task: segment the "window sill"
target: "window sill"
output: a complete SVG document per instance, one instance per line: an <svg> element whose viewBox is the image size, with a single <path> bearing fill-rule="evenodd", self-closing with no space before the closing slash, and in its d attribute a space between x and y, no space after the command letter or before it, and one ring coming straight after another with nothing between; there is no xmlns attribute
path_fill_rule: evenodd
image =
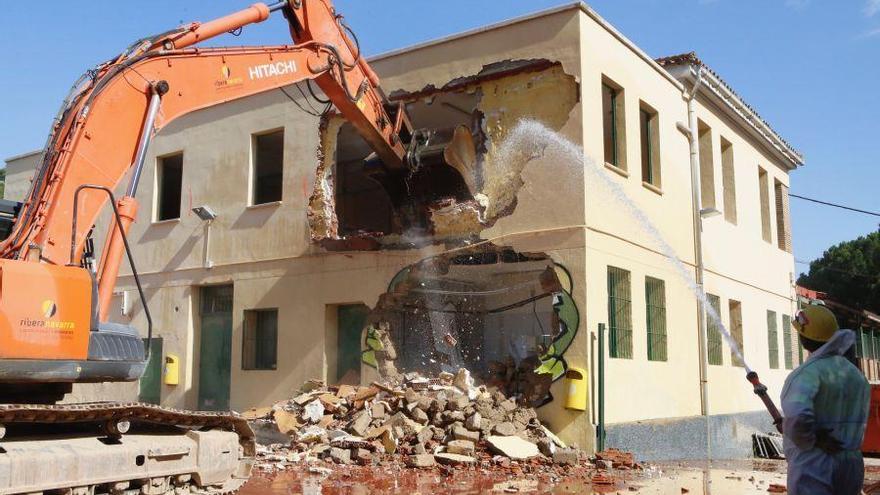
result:
<svg viewBox="0 0 880 495"><path fill-rule="evenodd" d="M277 371L277 367L275 368L242 368L242 371L250 372L251 371L265 371L272 372Z"/></svg>
<svg viewBox="0 0 880 495"><path fill-rule="evenodd" d="M173 225L179 223L180 223L180 218L171 218L173 219L159 220L158 220L151 222L151 226L169 225Z"/></svg>
<svg viewBox="0 0 880 495"><path fill-rule="evenodd" d="M608 162L605 162L604 164L606 168L618 174L625 178L629 178L629 174L628 171Z"/></svg>
<svg viewBox="0 0 880 495"><path fill-rule="evenodd" d="M642 184L643 187L657 194L662 196L664 194L662 189L659 187L655 185L645 181L643 181Z"/></svg>
<svg viewBox="0 0 880 495"><path fill-rule="evenodd" d="M271 202L249 205L245 208L249 210L254 209L268 208L281 206L284 203L281 201L273 201Z"/></svg>

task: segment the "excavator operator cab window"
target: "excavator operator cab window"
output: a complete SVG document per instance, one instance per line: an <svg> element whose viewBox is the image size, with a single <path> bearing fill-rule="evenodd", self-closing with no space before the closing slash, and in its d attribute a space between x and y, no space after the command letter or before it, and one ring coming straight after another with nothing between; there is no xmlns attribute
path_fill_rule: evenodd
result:
<svg viewBox="0 0 880 495"><path fill-rule="evenodd" d="M15 220L21 207L22 203L13 201L0 199L0 241L4 240L11 234Z"/></svg>

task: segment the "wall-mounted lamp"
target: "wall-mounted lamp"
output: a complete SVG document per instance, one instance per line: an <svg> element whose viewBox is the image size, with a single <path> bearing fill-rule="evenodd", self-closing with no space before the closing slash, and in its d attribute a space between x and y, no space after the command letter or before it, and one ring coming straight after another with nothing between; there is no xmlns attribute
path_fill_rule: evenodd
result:
<svg viewBox="0 0 880 495"><path fill-rule="evenodd" d="M710 208L704 208L700 210L700 216L705 219L706 218L710 218L721 214L721 211L716 208L712 207L708 207Z"/></svg>
<svg viewBox="0 0 880 495"><path fill-rule="evenodd" d="M203 267L209 269L213 267L213 263L210 259L210 239L211 225L217 217L217 213L208 205L203 205L192 208L192 212L196 214L204 223L205 237L203 259Z"/></svg>
<svg viewBox="0 0 880 495"><path fill-rule="evenodd" d="M206 221L211 221L215 219L218 215L207 205L203 205L192 208L192 212L196 214L201 220Z"/></svg>

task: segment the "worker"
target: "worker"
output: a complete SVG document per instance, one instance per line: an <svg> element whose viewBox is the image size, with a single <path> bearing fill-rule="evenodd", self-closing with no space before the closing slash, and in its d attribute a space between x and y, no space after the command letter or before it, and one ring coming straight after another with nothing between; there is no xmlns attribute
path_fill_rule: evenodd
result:
<svg viewBox="0 0 880 495"><path fill-rule="evenodd" d="M788 375L782 391L784 451L788 465L787 486L789 495L858 495L863 485L864 464L860 449L865 431L869 408L870 388L864 376L849 358L854 351L856 335L852 330L839 329L834 314L824 306L810 305L799 311L792 323L804 348L810 352L809 358Z"/></svg>

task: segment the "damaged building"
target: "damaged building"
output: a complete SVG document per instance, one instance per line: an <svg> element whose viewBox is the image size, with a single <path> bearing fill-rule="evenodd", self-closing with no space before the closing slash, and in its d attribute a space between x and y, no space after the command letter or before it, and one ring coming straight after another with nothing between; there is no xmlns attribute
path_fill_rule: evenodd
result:
<svg viewBox="0 0 880 495"><path fill-rule="evenodd" d="M792 363L778 359L792 344L790 318L795 309L788 195L789 174L804 161L730 86L693 54L653 60L585 4L575 3L370 58L391 100L407 105L415 128L444 129L440 134L419 136L429 153L405 176L385 175L351 127L303 86L265 93L190 113L163 128L152 144L138 197L143 209L129 236L155 324L151 364L140 383L75 386L75 399L138 399L179 408L242 410L287 398L306 380L317 378L330 383L368 383L381 373L470 369L474 377L536 408L542 421L567 441L591 449L602 408L609 445L636 450L647 459L699 454L700 445L680 445L671 431L705 431L705 414L715 418L713 437L735 439L720 456L749 453L750 432L772 428L716 324L709 320L706 345L701 345L701 312L697 301L662 250L604 181L609 179L644 212L690 272L703 274L710 302L769 388L777 394ZM112 318L145 328L132 277L123 267ZM8 193L22 192L32 158L8 159ZM586 380L587 399L571 402L567 371ZM697 174L692 179L688 121L692 95ZM456 136L474 146L457 149L439 145ZM206 221L194 212L201 206L215 215ZM662 453L643 439L652 437L668 449ZM601 328L606 345L601 354L598 345ZM605 395L595 393L603 378Z"/></svg>

